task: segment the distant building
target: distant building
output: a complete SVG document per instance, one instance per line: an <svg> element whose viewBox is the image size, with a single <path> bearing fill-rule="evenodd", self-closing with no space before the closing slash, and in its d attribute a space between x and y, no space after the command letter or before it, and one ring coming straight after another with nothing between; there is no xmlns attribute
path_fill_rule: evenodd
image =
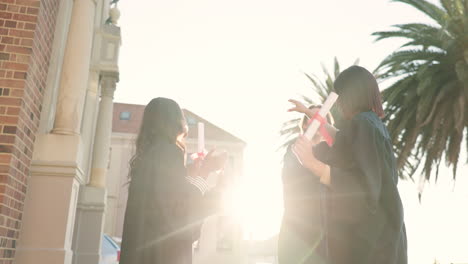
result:
<svg viewBox="0 0 468 264"><path fill-rule="evenodd" d="M108 190L107 199L106 218L104 231L112 236L118 237L122 236L124 217L128 193L128 180L129 162L134 152L134 143L140 127L145 105L115 103L114 107L111 143L111 153L109 173L107 183ZM242 247L242 231L238 223L233 222L231 217L218 215L208 218L203 226L201 238L194 250L194 264L223 263L228 264L246 263L240 259L246 256ZM243 172L243 151L247 143L188 110L183 109L189 128L189 134L186 141L188 153L197 152L197 143L198 133L197 126L198 122L203 122L205 126L205 145L207 150L214 148L227 151L229 155L226 171L237 179ZM209 178L209 183L215 185L216 179Z"/></svg>

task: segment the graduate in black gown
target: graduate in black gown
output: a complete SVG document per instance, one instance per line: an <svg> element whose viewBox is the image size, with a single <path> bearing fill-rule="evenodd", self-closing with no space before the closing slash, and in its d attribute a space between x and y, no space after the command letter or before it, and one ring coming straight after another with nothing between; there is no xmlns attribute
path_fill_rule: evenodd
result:
<svg viewBox="0 0 468 264"><path fill-rule="evenodd" d="M320 177L321 181L328 184L330 189L331 204L329 216L329 255L331 264L407 264L407 243L402 202L397 188L398 178L394 154L389 133L381 120L384 114L377 82L371 73L359 66L352 66L341 73L333 85L339 96L337 103L345 119L338 130L326 124L327 130L335 137L332 148L320 142L312 152L313 144L302 136L294 146L294 151L304 166ZM316 111L310 110L296 102L296 111L305 113L309 116L314 116Z"/></svg>
<svg viewBox="0 0 468 264"><path fill-rule="evenodd" d="M192 242L198 238L202 221L207 216L215 212L220 202L218 190L208 191L204 178L211 172L221 169L224 165L226 158L225 154L215 156L208 154L204 161L198 161L195 166L190 169L192 175L188 176L185 164L185 149L183 140L187 133L187 127L183 113L178 104L174 100L163 98L155 98L145 108L141 128L136 143L136 153L131 162L129 192L125 216L121 252L120 264L192 264Z"/></svg>
<svg viewBox="0 0 468 264"><path fill-rule="evenodd" d="M279 264L315 264L326 263L328 250L327 245L327 218L328 196L327 198L328 187L319 181L321 180L309 170L302 166L292 151L292 145L288 147L283 160L284 163L282 173L284 207L284 211L281 228L278 240L278 258ZM305 114L299 125L302 133L308 126L309 119ZM312 142L317 143L321 141L321 136L318 132ZM330 114L326 118L329 123L333 124L333 120ZM308 109L317 109L321 106L313 105Z"/></svg>

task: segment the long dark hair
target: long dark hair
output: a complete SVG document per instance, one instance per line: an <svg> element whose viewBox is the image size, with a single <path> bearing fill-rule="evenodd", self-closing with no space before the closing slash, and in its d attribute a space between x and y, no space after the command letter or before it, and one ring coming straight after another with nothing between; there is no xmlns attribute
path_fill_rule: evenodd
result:
<svg viewBox="0 0 468 264"><path fill-rule="evenodd" d="M182 142L178 142L177 139L181 134L187 133L187 127L185 118L183 112L179 106L174 100L166 98L159 97L151 100L145 108L142 121L135 145L135 153L130 162L129 178L131 178L135 173L143 157L145 157L149 149L154 146L158 142L166 142L177 145L183 149L185 148Z"/></svg>
<svg viewBox="0 0 468 264"><path fill-rule="evenodd" d="M337 103L345 116L349 117L360 112L371 111L375 112L380 118L384 118L384 113L381 100L381 96L377 82L374 76L369 71L362 67L355 65L343 71L336 79L334 83L334 89L340 96Z"/></svg>

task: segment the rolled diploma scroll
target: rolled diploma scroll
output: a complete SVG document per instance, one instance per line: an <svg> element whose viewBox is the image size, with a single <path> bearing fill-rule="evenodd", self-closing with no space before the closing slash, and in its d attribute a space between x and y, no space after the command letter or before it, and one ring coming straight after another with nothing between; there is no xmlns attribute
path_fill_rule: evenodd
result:
<svg viewBox="0 0 468 264"><path fill-rule="evenodd" d="M205 150L205 145L204 128L204 123L200 122L198 122L198 153L203 153Z"/></svg>
<svg viewBox="0 0 468 264"><path fill-rule="evenodd" d="M331 92L330 94L317 114L325 118L336 101L338 97L338 94ZM320 126L320 122L319 121L314 119L311 124L308 128L305 133L305 135L309 140L313 140L312 139L317 132Z"/></svg>

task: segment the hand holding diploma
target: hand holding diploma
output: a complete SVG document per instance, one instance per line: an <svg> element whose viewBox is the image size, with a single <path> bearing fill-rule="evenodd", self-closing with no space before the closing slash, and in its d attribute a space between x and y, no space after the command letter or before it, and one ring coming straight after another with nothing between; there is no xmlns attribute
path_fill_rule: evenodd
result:
<svg viewBox="0 0 468 264"><path fill-rule="evenodd" d="M287 111L294 111L306 114L311 120L310 124L306 132L305 131L305 136L311 141L319 129L321 133L325 138L328 144L331 146L333 141L333 135L329 135L328 130L334 131L337 129L332 129L332 126L327 125L326 117L332 107L336 101L338 97L337 93L331 92L321 108L317 111L317 109L309 109L300 102L296 100L288 100L296 106Z"/></svg>
<svg viewBox="0 0 468 264"><path fill-rule="evenodd" d="M318 177L319 177L321 182L328 185L330 184L330 167L316 159L313 153L313 144L312 140L317 132L320 130L320 133L325 139L330 147L333 143L333 141L336 130L333 126L329 125L325 119L331 108L338 98L337 94L332 92L324 103L322 107L310 109L306 107L300 102L296 100L288 100L296 106L287 111L296 111L305 114L310 118L309 125L304 135L302 135L298 138L293 147L293 151L301 164L312 172Z"/></svg>
<svg viewBox="0 0 468 264"><path fill-rule="evenodd" d="M214 149L209 152L202 158L204 159L199 158L195 159L194 162L187 166L188 172L189 175L194 177L198 176L202 177L206 179L211 173L223 171L227 160L228 155L226 151L221 152Z"/></svg>
<svg viewBox="0 0 468 264"><path fill-rule="evenodd" d="M200 169L200 175L205 178L209 176L209 174L213 173L214 172L222 171L224 168L228 157L227 152L223 151L224 152L219 152L214 149L209 152L201 162Z"/></svg>
<svg viewBox="0 0 468 264"><path fill-rule="evenodd" d="M204 159L207 153L206 154L205 146L204 127L204 123L200 122L198 122L198 137L197 152L192 154L190 157L196 162Z"/></svg>
<svg viewBox="0 0 468 264"><path fill-rule="evenodd" d="M327 114L329 113L332 107L336 101L338 97L337 93L331 92L330 94L318 112L314 117L311 118L312 122L307 130L305 134L305 135L310 141L314 136L320 127L321 128L323 129L322 135L326 138L328 144L331 146L333 141L327 138L329 136L327 130L322 128L324 128L326 124L326 123L325 119Z"/></svg>
<svg viewBox="0 0 468 264"><path fill-rule="evenodd" d="M205 142L204 123L200 122L198 124L198 138L197 153L192 154L191 157L194 161L191 170L193 175L198 175L206 179L211 173L223 170L225 166L227 159L227 152L223 151L221 152L214 149L207 153L205 149Z"/></svg>

